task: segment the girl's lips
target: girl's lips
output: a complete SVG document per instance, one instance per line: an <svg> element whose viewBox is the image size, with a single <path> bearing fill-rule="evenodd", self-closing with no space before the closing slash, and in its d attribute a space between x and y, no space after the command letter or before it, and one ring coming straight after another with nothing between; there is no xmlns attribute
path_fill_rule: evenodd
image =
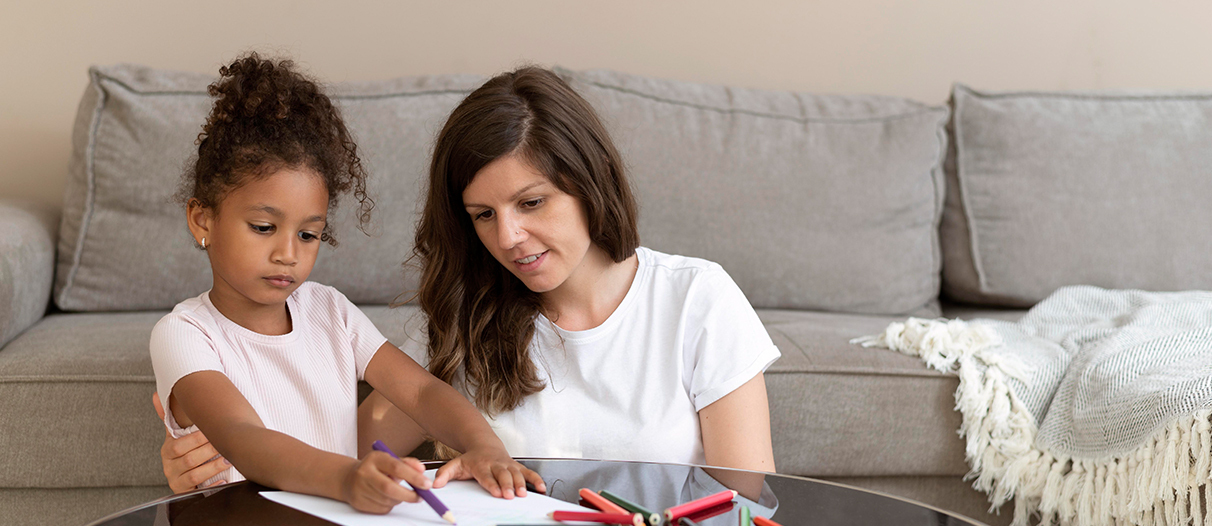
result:
<svg viewBox="0 0 1212 526"><path fill-rule="evenodd" d="M284 288L289 286L294 283L294 280L288 277L278 276L272 276L264 278L267 282L273 286Z"/></svg>
<svg viewBox="0 0 1212 526"><path fill-rule="evenodd" d="M514 262L522 272L529 272L535 270L545 261L548 251L545 251L539 254L538 258L533 261L524 264L517 261Z"/></svg>

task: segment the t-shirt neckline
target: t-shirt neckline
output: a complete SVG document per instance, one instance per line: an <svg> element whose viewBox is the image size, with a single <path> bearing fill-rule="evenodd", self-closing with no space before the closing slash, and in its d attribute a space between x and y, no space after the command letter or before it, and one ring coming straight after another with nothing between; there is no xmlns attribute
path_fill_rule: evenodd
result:
<svg viewBox="0 0 1212 526"><path fill-rule="evenodd" d="M637 271L624 298L616 308L603 323L593 328L576 331L572 331L561 328L541 313L538 314L540 322L536 324L539 329L555 333L567 341L588 341L613 331L633 307L636 301L635 297L639 294L643 281L647 279L647 269L650 265L650 255L644 247L638 247L635 253L637 257Z"/></svg>
<svg viewBox="0 0 1212 526"><path fill-rule="evenodd" d="M281 335L268 335L253 331L235 322L224 315L213 303L209 297L210 290L202 294L201 299L218 322L227 333L236 335L244 339L263 343L276 344L284 344L296 340L301 332L301 320L296 297L298 288L287 297L286 304L290 316L291 326L291 331Z"/></svg>

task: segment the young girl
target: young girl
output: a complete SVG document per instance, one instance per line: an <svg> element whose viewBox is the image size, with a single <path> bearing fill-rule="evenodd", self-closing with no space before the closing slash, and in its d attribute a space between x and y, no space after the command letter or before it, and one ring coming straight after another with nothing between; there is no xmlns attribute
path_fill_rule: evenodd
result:
<svg viewBox="0 0 1212 526"><path fill-rule="evenodd" d="M432 376L384 338L368 319L337 290L307 281L322 242L335 243L327 218L341 193L351 190L361 205L361 221L364 225L373 203L365 194L365 174L349 134L336 108L311 80L292 70L290 61L272 62L251 54L221 69L221 79L208 89L217 99L198 141L198 158L187 178L187 221L198 246L207 252L213 272L213 289L181 303L153 329L150 347L165 424L175 438L200 430L232 466L210 480L235 481L245 477L269 486L342 500L365 512L386 513L402 501L416 502L416 495L398 483L401 479L420 489L431 485L417 459L397 460L375 451L357 460L357 380L364 379L425 432L463 452L442 473L476 479L495 496L524 495L527 480L542 488L538 475L515 462L477 410L453 388Z"/></svg>
<svg viewBox="0 0 1212 526"><path fill-rule="evenodd" d="M765 471L775 471L763 371L781 355L740 289L719 265L700 259L665 254L639 246L636 205L624 172L624 163L591 105L554 73L540 68L524 68L494 77L467 97L451 114L435 144L426 203L416 235L415 253L423 269L418 301L425 317L402 348L441 380L455 384L485 414L510 451L521 456L615 459L702 464ZM376 390L359 409L359 434L394 437L396 448L413 448L424 439L411 419ZM208 467L184 460L186 452L206 445L166 440L161 457L171 486ZM434 481L439 486L449 477L445 472ZM760 487L737 489L760 494Z"/></svg>

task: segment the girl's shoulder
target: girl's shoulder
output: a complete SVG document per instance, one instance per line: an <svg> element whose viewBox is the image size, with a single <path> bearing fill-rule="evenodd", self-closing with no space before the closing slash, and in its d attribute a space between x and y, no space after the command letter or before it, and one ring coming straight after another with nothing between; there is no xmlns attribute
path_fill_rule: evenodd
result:
<svg viewBox="0 0 1212 526"><path fill-rule="evenodd" d="M174 306L173 310L160 319L153 330L186 325L196 325L200 324L217 325L214 314L208 306L207 291L198 296L187 299Z"/></svg>
<svg viewBox="0 0 1212 526"><path fill-rule="evenodd" d="M208 292L179 302L172 311L162 317L153 328L151 334L151 347L154 356L158 349L175 348L185 343L199 344L206 342L212 342L219 338L224 328L222 317L209 303Z"/></svg>
<svg viewBox="0 0 1212 526"><path fill-rule="evenodd" d="M342 292L333 287L312 281L304 281L291 295L295 301L301 304L316 303L332 303L340 301L348 301Z"/></svg>

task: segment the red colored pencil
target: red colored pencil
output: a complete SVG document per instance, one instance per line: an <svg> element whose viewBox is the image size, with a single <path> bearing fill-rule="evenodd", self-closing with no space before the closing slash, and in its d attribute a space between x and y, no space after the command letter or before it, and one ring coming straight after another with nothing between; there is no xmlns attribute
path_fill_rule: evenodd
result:
<svg viewBox="0 0 1212 526"><path fill-rule="evenodd" d="M697 511L713 507L732 500L738 493L733 490L727 490L683 504L669 508L665 512L667 522L675 522L678 518L692 514Z"/></svg>
<svg viewBox="0 0 1212 526"><path fill-rule="evenodd" d="M756 526L782 526L777 523L769 519L759 516L755 515L751 517L753 522Z"/></svg>
<svg viewBox="0 0 1212 526"><path fill-rule="evenodd" d="M689 515L682 517L697 522L701 522L713 517L730 512L735 506L735 502L729 501L711 508L697 511Z"/></svg>
<svg viewBox="0 0 1212 526"><path fill-rule="evenodd" d="M604 513L625 514L630 515L630 512L607 499L595 492L586 488L583 488L578 491L581 498Z"/></svg>
<svg viewBox="0 0 1212 526"><path fill-rule="evenodd" d="M637 513L631 514L567 511L558 510L550 513L549 517L554 520L561 521L578 521L626 525L641 526L644 522L642 516Z"/></svg>

